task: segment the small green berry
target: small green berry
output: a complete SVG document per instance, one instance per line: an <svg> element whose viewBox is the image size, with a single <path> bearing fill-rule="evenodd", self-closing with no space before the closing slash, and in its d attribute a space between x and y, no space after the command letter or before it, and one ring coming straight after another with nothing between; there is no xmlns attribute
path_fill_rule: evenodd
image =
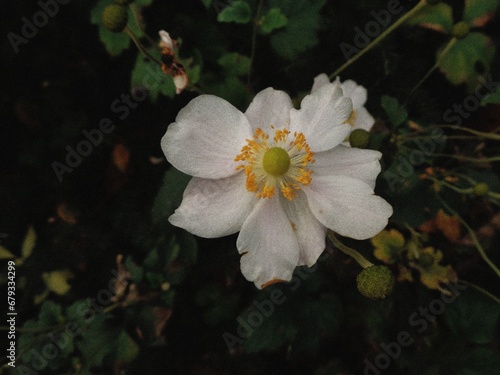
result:
<svg viewBox="0 0 500 375"><path fill-rule="evenodd" d="M357 277L357 287L360 293L371 299L385 299L392 291L395 281L395 277L388 267L381 265L376 265L364 269Z"/></svg>
<svg viewBox="0 0 500 375"><path fill-rule="evenodd" d="M363 129L356 129L351 132L351 133L349 137L349 141L351 146L357 148L365 148L369 145L370 137L370 133Z"/></svg>
<svg viewBox="0 0 500 375"><path fill-rule="evenodd" d="M132 0L115 0L115 3L119 5L125 6L128 5L134 1Z"/></svg>
<svg viewBox="0 0 500 375"><path fill-rule="evenodd" d="M477 183L474 187L474 194L478 196L482 196L486 195L489 191L489 187L486 183L482 182L481 183Z"/></svg>
<svg viewBox="0 0 500 375"><path fill-rule="evenodd" d="M462 21L457 23L453 26L451 33L452 36L458 39L464 39L469 33L470 29L469 25L465 22Z"/></svg>
<svg viewBox="0 0 500 375"><path fill-rule="evenodd" d="M113 32L122 32L126 26L128 22L128 16L127 9L123 6L117 4L113 4L108 6L103 10L102 19L104 24L107 29Z"/></svg>

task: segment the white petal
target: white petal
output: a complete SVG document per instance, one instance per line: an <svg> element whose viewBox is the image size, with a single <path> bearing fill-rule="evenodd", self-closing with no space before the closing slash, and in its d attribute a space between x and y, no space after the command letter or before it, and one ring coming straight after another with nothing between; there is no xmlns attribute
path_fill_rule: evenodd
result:
<svg viewBox="0 0 500 375"><path fill-rule="evenodd" d="M327 74L323 73L314 78L314 82L312 87L311 92L315 92L316 91L321 87L326 84L330 84L330 80Z"/></svg>
<svg viewBox="0 0 500 375"><path fill-rule="evenodd" d="M294 270L298 263L299 257L299 245L291 224L279 201L279 196L268 199L260 199L255 208L243 225L237 241L238 253L243 254L240 261L242 273L246 279L254 282L259 290L272 280L282 280L287 281L291 280Z"/></svg>
<svg viewBox="0 0 500 375"><path fill-rule="evenodd" d="M284 91L275 90L271 87L261 91L254 97L245 114L254 132L258 128L267 129L272 125L277 129L288 128L290 121L290 109L293 108L290 97Z"/></svg>
<svg viewBox="0 0 500 375"><path fill-rule="evenodd" d="M381 170L380 162L379 161L382 155L379 151L358 149L339 145L333 149L315 154L315 163L311 165L313 172L313 179L317 176L345 176L354 178L363 181L373 189L375 186L376 179Z"/></svg>
<svg viewBox="0 0 500 375"><path fill-rule="evenodd" d="M352 104L351 100L342 96L342 91L339 84L335 83L331 83L322 86L316 91L305 97L302 101L300 110L292 109L290 114L291 120L290 130L303 133L312 151L317 152L324 151L334 147L339 144L346 138L350 131L350 126L342 123L349 118L352 111Z"/></svg>
<svg viewBox="0 0 500 375"><path fill-rule="evenodd" d="M192 100L179 112L175 122L171 124L161 141L162 149L170 163L182 172L196 177L207 178L222 178L230 176L236 173L237 163L233 160L240 152L242 147L246 144L246 140L252 137L251 129L245 115L225 100L211 95L202 95Z"/></svg>
<svg viewBox="0 0 500 375"><path fill-rule="evenodd" d="M169 50L173 50L173 43L171 38L168 32L165 31L160 29L159 34L161 40L160 43L160 47L165 47L171 49Z"/></svg>
<svg viewBox="0 0 500 375"><path fill-rule="evenodd" d="M357 109L356 110L356 117L353 129L362 129L368 131L370 131L373 126L375 121L374 119L366 109L365 107L361 107Z"/></svg>
<svg viewBox="0 0 500 375"><path fill-rule="evenodd" d="M367 98L367 92L366 88L362 86L351 80L347 80L341 83L344 96L351 98L353 105L353 109L356 110L363 106L366 102Z"/></svg>
<svg viewBox="0 0 500 375"><path fill-rule="evenodd" d="M314 265L319 257L325 249L326 227L318 221L312 213L308 205L305 193L299 192L299 196L290 201L282 199L283 206L298 240L300 249L298 265L306 265L310 267Z"/></svg>
<svg viewBox="0 0 500 375"><path fill-rule="evenodd" d="M176 75L173 77L173 81L176 88L176 93L179 94L181 93L184 88L188 85L189 81L187 76L185 73L181 73L181 74Z"/></svg>
<svg viewBox="0 0 500 375"><path fill-rule="evenodd" d="M236 175L223 179L208 179L192 178L185 190L181 205L169 219L171 223L201 237L212 238L225 236L238 232L253 208L255 201L255 194L245 190L245 174L241 172Z"/></svg>
<svg viewBox="0 0 500 375"><path fill-rule="evenodd" d="M343 236L361 240L372 237L384 229L393 211L391 206L382 198L373 194L373 189L362 181L342 176L316 176L308 186L303 189L307 196L310 208L315 216L322 224Z"/></svg>

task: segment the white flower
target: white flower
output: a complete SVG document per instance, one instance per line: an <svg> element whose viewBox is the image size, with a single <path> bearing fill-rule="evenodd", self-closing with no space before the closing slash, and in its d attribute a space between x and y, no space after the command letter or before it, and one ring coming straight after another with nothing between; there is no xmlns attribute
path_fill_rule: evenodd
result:
<svg viewBox="0 0 500 375"><path fill-rule="evenodd" d="M182 171L193 176L184 193L182 204L169 219L171 223L201 237L212 238L224 236L239 232L237 247L241 257L241 271L246 278L262 288L274 282L291 280L294 269L299 265L313 266L325 247L325 237L327 227L342 235L358 239L368 239L383 229L392 213L392 207L384 200L373 193L376 178L380 171L380 152L350 148L340 145L350 131L350 126L344 123L352 112L352 101L343 96L339 83L328 83L302 99L301 110L294 109L290 98L286 93L269 88L258 93L246 111L242 113L225 100L211 95L200 95L181 110L162 140L162 148L169 162Z"/></svg>
<svg viewBox="0 0 500 375"><path fill-rule="evenodd" d="M367 92L366 88L351 80L347 80L341 83L338 76L335 82L339 82L343 91L343 95L351 99L353 104L353 109L347 122L351 125L352 129L350 130L361 129L368 131L370 131L375 121L373 117L369 113L364 106L367 99ZM314 83L312 88L312 92L316 91L325 84L330 84L330 80L326 74L320 74L314 78Z"/></svg>

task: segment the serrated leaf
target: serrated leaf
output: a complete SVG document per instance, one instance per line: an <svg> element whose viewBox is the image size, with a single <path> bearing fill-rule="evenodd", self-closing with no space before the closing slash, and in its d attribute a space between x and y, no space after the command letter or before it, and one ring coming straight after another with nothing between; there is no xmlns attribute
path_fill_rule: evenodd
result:
<svg viewBox="0 0 500 375"><path fill-rule="evenodd" d="M240 54L236 53L226 53L217 60L220 65L224 68L226 76L243 76L248 75L250 67L250 58Z"/></svg>
<svg viewBox="0 0 500 375"><path fill-rule="evenodd" d="M488 104L500 104L500 87L497 87L494 91L484 96L482 100L481 101L481 106L485 106Z"/></svg>
<svg viewBox="0 0 500 375"><path fill-rule="evenodd" d="M470 342L478 344L487 344L491 342L495 336L495 328L500 316L500 305L489 298L478 292L470 288L458 295L454 302L446 307L445 314L446 321L451 330L457 337L461 337Z"/></svg>
<svg viewBox="0 0 500 375"><path fill-rule="evenodd" d="M463 20L472 26L480 27L485 25L493 16L496 9L499 6L500 2L499 0L465 0L465 4Z"/></svg>
<svg viewBox="0 0 500 375"><path fill-rule="evenodd" d="M269 34L275 30L282 28L287 25L288 21L287 17L282 13L281 9L277 8L271 8L262 18L260 21L260 31L264 34Z"/></svg>
<svg viewBox="0 0 500 375"><path fill-rule="evenodd" d="M300 53L314 46L318 43L316 32L320 24L321 19L319 12L327 0L272 0L269 7L281 9L282 13L287 17L288 21L286 26L272 35L270 41L272 47L279 55L287 59L293 59Z"/></svg>
<svg viewBox="0 0 500 375"><path fill-rule="evenodd" d="M473 86L477 86L479 74L475 69L476 64L481 63L488 72L495 53L495 47L492 39L482 33L472 32L465 38L456 42L442 58L438 62L439 69L445 74L447 78L452 84L457 85L464 83L469 83Z"/></svg>
<svg viewBox="0 0 500 375"><path fill-rule="evenodd" d="M142 53L138 53L135 65L131 75L131 87L142 87L148 90L149 95L148 95L152 102L156 101L160 93L171 98L175 96L176 90L175 86L173 82L173 78L165 74L161 69L158 64L145 57ZM150 53L159 59L160 58L160 54L158 50L151 50Z"/></svg>
<svg viewBox="0 0 500 375"><path fill-rule="evenodd" d="M434 5L430 5L425 7L413 16L407 23L414 25L418 25L422 27L431 29L439 32L446 33L450 33L452 29L453 25L453 11L451 7L447 4L441 2Z"/></svg>
<svg viewBox="0 0 500 375"><path fill-rule="evenodd" d="M381 98L381 105L384 109L394 127L397 127L402 124L407 120L408 116L407 112L400 106L398 100L395 98L384 94Z"/></svg>
<svg viewBox="0 0 500 375"><path fill-rule="evenodd" d="M163 218L169 217L180 204L182 199L183 193L191 177L179 171L173 167L165 173L162 185L155 199L152 210L152 219L155 224Z"/></svg>
<svg viewBox="0 0 500 375"><path fill-rule="evenodd" d="M241 24L245 24L250 22L252 18L252 11L249 5L244 1L235 1L231 3L220 12L217 18L218 22L225 22L229 23L232 22Z"/></svg>

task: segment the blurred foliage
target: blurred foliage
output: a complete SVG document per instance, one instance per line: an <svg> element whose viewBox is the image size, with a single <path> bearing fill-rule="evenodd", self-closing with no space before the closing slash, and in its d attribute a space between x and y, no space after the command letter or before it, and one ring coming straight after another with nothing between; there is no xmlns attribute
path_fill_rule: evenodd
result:
<svg viewBox="0 0 500 375"><path fill-rule="evenodd" d="M395 207L388 228L370 241L343 240L375 263L387 263L398 279L391 296L377 303L362 297L356 289L357 264L329 244L315 267L297 267L293 281L258 290L241 275L234 237L206 240L170 226L167 219L179 204L190 177L169 166L162 153L159 141L181 108L200 93L217 94L243 111L258 91L270 86L287 91L296 103L310 91L315 75L332 72L345 62L340 44L347 43L356 47L357 34L389 8L386 0L341 2L321 0L204 0L170 1L136 0L127 6L130 34L109 32L102 23L102 10L114 0L74 0L65 4L45 0L52 5L46 26L26 26L41 9L40 2L7 2L2 4L2 58L0 103L1 123L0 289L8 290L7 261L16 263L16 371L1 357L0 374L362 374L372 364L406 331L411 339L381 373L413 375L497 375L500 366L499 279L481 256L477 242L497 268L500 263L499 154L500 96L497 81L500 77L498 0L445 1L423 9L340 75L343 80L351 78L368 89L367 108L377 121L371 133L369 148L382 151L382 170L375 190ZM189 84L179 95L169 70L175 59L189 78ZM173 38L173 59L159 46L158 30L167 30ZM463 20L470 28L468 35L453 42L453 26ZM401 13L390 14L391 23L414 7L416 2L400 2ZM67 166L59 180L54 161ZM478 195L478 183L485 183L489 188ZM3 326L1 343L9 341Z"/></svg>

